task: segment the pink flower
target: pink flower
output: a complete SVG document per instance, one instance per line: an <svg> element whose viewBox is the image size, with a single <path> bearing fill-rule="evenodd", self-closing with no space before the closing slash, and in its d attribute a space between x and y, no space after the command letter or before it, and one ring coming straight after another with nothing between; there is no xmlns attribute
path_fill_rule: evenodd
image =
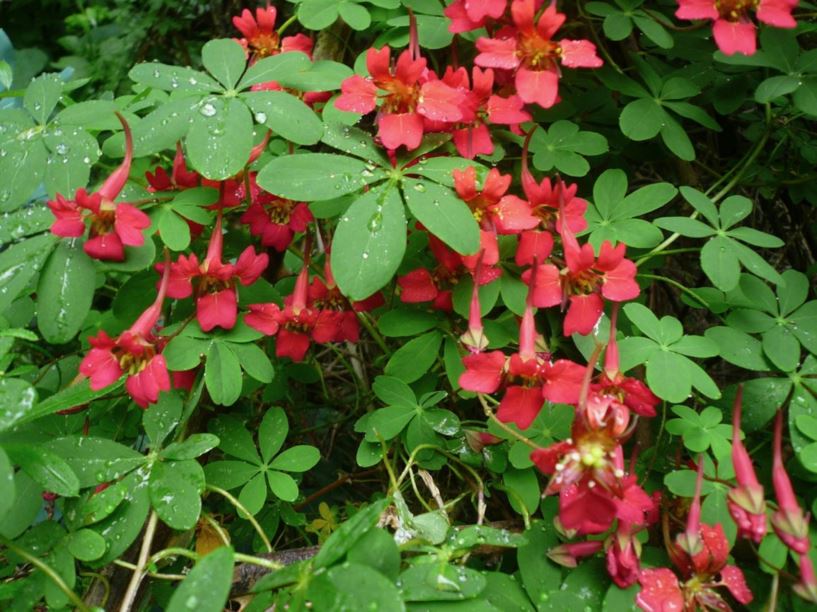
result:
<svg viewBox="0 0 817 612"><path fill-rule="evenodd" d="M144 173L149 185L148 190L152 192L163 191L181 191L199 186L202 177L197 172L189 170L187 168L181 143L177 143L177 149L173 164L172 170L170 174L161 166L157 166L153 173L149 172Z"/></svg>
<svg viewBox="0 0 817 612"><path fill-rule="evenodd" d="M736 54L753 55L756 50L756 27L750 17L753 9L759 22L780 28L796 28L796 22L791 14L798 4L797 0L755 0L751 2L744 0L678 0L677 18L688 20L708 19L714 21L713 34L718 48L726 55Z"/></svg>
<svg viewBox="0 0 817 612"><path fill-rule="evenodd" d="M453 33L460 33L475 30L481 28L490 20L499 19L505 12L508 0L455 0L445 8L444 13L451 21L449 25L449 31Z"/></svg>
<svg viewBox="0 0 817 612"><path fill-rule="evenodd" d="M808 517L803 511L798 502L782 459L782 445L783 411L779 410L775 421L774 430L773 461L772 477L778 508L771 518L771 522L776 534L790 549L801 555L807 554L810 548Z"/></svg>
<svg viewBox="0 0 817 612"><path fill-rule="evenodd" d="M742 386L740 386L736 395L733 407L732 459L738 485L730 490L728 496L728 503L729 511L738 528L738 536L752 539L755 543L759 544L766 533L766 511L764 495L764 489L757 479L752 461L741 439L741 430L740 426L742 402Z"/></svg>
<svg viewBox="0 0 817 612"><path fill-rule="evenodd" d="M257 7L254 17L250 9L243 9L241 16L232 17L233 24L244 36L239 41L245 49L252 53L254 60L284 52L298 51L311 56L313 42L311 38L302 34L281 38L275 28L275 24L277 17L277 9L268 5L267 7Z"/></svg>
<svg viewBox="0 0 817 612"><path fill-rule="evenodd" d="M268 257L266 253L257 255L252 246L245 248L234 265L222 263L223 238L221 213L219 215L209 242L207 255L200 264L195 254L188 256L180 255L178 260L170 265L170 282L167 295L175 299L183 299L196 294L196 317L203 331L207 332L216 327L231 329L235 326L237 318L237 298L235 286L238 281L245 287L255 282L267 267ZM158 264L157 269L162 270L165 264ZM196 281L195 290L192 281Z"/></svg>
<svg viewBox="0 0 817 612"><path fill-rule="evenodd" d="M422 58L413 58L411 51L407 49L400 54L393 69L390 64L390 48L385 46L379 50L371 48L367 51L366 62L370 77L366 78L356 75L348 78L342 83L341 94L335 102L336 107L341 110L365 114L378 110L377 120L378 136L384 147L393 150L403 145L410 150L419 147L424 131L424 119L443 122L455 122L462 119L462 94L437 79L430 80L427 75L426 60ZM378 100L382 101L378 109Z"/></svg>
<svg viewBox="0 0 817 612"><path fill-rule="evenodd" d="M456 194L468 205L477 221L486 230L492 230L500 234L514 234L537 226L540 222L532 213L527 202L513 195L505 195L513 178L509 175L503 175L495 168L489 170L481 190L476 187L476 170L472 165L461 170L452 171Z"/></svg>
<svg viewBox="0 0 817 612"><path fill-rule="evenodd" d="M159 392L171 389L170 379L164 358L160 353L161 341L154 335L153 330L160 316L169 281L169 269L165 269L155 301L134 323L131 327L116 338L112 338L103 331L88 339L92 348L83 359L79 368L80 373L90 379L91 390L99 390L118 380L124 373L127 377L126 390L136 404L143 408L158 401Z"/></svg>
<svg viewBox="0 0 817 612"><path fill-rule="evenodd" d="M551 40L566 19L565 15L556 11L555 1L549 5L535 23L536 0L512 0L511 11L514 27L509 26L498 30L493 38L479 38L476 44L479 53L474 61L479 66L513 71L517 95L526 103L535 103L544 108L551 108L558 100L559 64L571 68L583 67L596 69L602 65L602 61L596 54L595 46L588 40Z"/></svg>
<svg viewBox="0 0 817 612"><path fill-rule="evenodd" d="M640 289L635 279L636 265L625 257L625 245L621 244L614 247L607 241L602 244L597 259L592 246L588 243L580 246L572 232L564 225L560 228L567 267L560 271L554 264L542 264L527 271L523 276L536 275L536 292L533 297L535 307L550 307L570 301L564 323L564 335L576 333L584 335L590 333L603 312L604 299L617 302L633 299L639 295Z"/></svg>
<svg viewBox="0 0 817 612"><path fill-rule="evenodd" d="M92 258L109 261L123 261L125 257L124 246L138 247L145 243L142 231L150 226L150 221L146 214L129 204L114 202L124 187L130 172L133 150L131 131L125 119L117 113L125 133L126 153L123 162L106 180L96 192L89 193L83 188L78 189L73 200L68 200L58 193L55 200L48 201L48 205L56 219L51 228L53 234L63 237L81 237L85 232L86 224L89 228L89 236L84 245L84 250Z"/></svg>
<svg viewBox="0 0 817 612"><path fill-rule="evenodd" d="M519 96L513 95L506 98L493 94L494 74L490 68L484 71L475 66L472 71L473 89L469 84L468 71L462 67L455 70L449 66L441 80L462 94L462 117L455 126L449 127L452 131L453 141L461 156L472 159L478 155L491 155L495 149L487 123L515 125L531 120L530 114L524 110L524 103ZM442 123L441 129L446 129L450 124ZM434 124L428 121L427 127Z"/></svg>

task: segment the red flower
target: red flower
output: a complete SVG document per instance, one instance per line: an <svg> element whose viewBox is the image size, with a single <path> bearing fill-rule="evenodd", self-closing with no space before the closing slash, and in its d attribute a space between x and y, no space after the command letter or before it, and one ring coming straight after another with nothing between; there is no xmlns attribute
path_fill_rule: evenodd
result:
<svg viewBox="0 0 817 612"><path fill-rule="evenodd" d="M179 191L192 188L199 186L202 177L196 172L187 169L186 163L181 143L177 143L177 149L173 164L171 175L161 166L156 167L153 173L149 172L144 173L148 183L148 191L152 192L163 191Z"/></svg>
<svg viewBox="0 0 817 612"><path fill-rule="evenodd" d="M638 296L640 289L635 279L636 265L624 257L626 247L622 243L614 247L606 240L601 246L598 258L594 256L593 246L588 243L580 247L575 237L564 224L561 233L567 267L560 271L554 264L544 264L527 271L525 275L536 274L536 291L533 298L535 307L548 307L563 303L565 299L569 300L569 307L564 322L564 335L576 333L585 335L591 332L603 311L603 298L617 302L629 300Z"/></svg>
<svg viewBox="0 0 817 612"><path fill-rule="evenodd" d="M47 202L56 219L50 228L53 234L63 237L81 237L89 224L89 236L83 248L90 257L101 260L114 261L123 261L125 257L124 246L141 246L144 242L142 231L150 226L150 221L146 214L129 204L115 202L126 182L130 171L133 152L131 131L125 119L117 113L125 133L126 153L123 162L106 180L97 192L89 193L84 189L78 189L73 200L68 200L58 193L55 200Z"/></svg>
<svg viewBox="0 0 817 612"><path fill-rule="evenodd" d="M602 66L602 62L596 54L595 46L588 40L569 40L553 41L552 37L565 21L565 15L557 12L555 2L549 4L535 24L536 0L511 0L511 14L515 27L508 26L499 30L493 38L479 38L476 44L479 53L474 61L479 66L514 71L516 90L521 99L527 103L535 103L544 108L551 108L558 100L559 64L572 68L580 67L595 68Z"/></svg>
<svg viewBox="0 0 817 612"><path fill-rule="evenodd" d="M377 116L378 134L383 146L393 151L403 144L409 150L419 147L424 131L424 118L432 121L455 122L462 119L462 95L438 79L428 79L425 58L412 58L412 52L407 49L400 54L394 68L390 68L390 48L385 46L379 50L371 48L367 51L366 62L370 77L366 78L356 75L348 78L342 83L341 94L334 103L339 110L367 114L375 110L381 100Z"/></svg>
<svg viewBox="0 0 817 612"><path fill-rule="evenodd" d="M280 252L284 252L291 242L295 233L304 232L309 224L314 218L307 204L286 199L262 191L240 218L241 222L249 225L251 234L261 237L261 241L264 246L269 246Z"/></svg>
<svg viewBox="0 0 817 612"><path fill-rule="evenodd" d="M90 379L91 390L99 390L118 380L123 374L127 375L126 390L136 404L143 408L158 401L159 392L171 389L170 379L164 358L160 353L161 341L154 335L153 330L160 316L169 281L169 270L165 270L156 299L152 305L142 313L130 328L115 338L109 337L103 330L95 337L88 338L92 348L80 363L79 372Z"/></svg>
<svg viewBox="0 0 817 612"><path fill-rule="evenodd" d="M516 94L506 98L493 94L494 74L490 69L483 71L476 67L472 69L473 90L470 86L468 72L462 67L455 69L448 67L441 80L462 94L462 117L452 131L453 141L459 153L465 158L472 159L478 155L491 155L495 149L487 123L511 125L519 124L531 120L530 114L524 110L524 103Z"/></svg>
<svg viewBox="0 0 817 612"><path fill-rule="evenodd" d="M245 36L239 41L245 49L252 53L254 58L262 58L284 52L298 51L311 56L313 42L311 38L302 34L281 38L275 28L275 24L277 17L277 9L268 5L266 8L258 7L254 17L250 9L244 9L240 17L235 15L232 20L234 26Z"/></svg>
<svg viewBox="0 0 817 612"><path fill-rule="evenodd" d="M174 299L184 299L194 294L193 280L197 282L195 286L197 319L203 331L207 332L216 327L231 329L235 325L237 318L237 297L235 287L236 281L246 286L255 282L263 272L268 263L268 256L264 254L257 255L252 247L247 247L241 254L235 264L222 263L223 234L220 213L209 242L208 251L204 261L200 263L194 253L189 256L180 255L178 261L170 264L170 283L167 294ZM164 264L158 264L157 268L161 270Z"/></svg>
<svg viewBox="0 0 817 612"><path fill-rule="evenodd" d="M310 337L316 325L319 312L307 306L308 290L308 266L306 262L298 276L293 294L287 297L283 310L275 303L254 304L249 306L250 311L245 318L247 325L267 335L276 336L276 356L289 358L296 362L302 361L310 345Z"/></svg>
<svg viewBox="0 0 817 612"><path fill-rule="evenodd" d="M756 50L756 28L750 17L750 11L754 10L759 21L766 24L780 28L796 28L796 22L791 14L798 4L797 0L757 0L750 2L743 0L678 0L677 18L689 20L707 19L714 21L713 32L717 46L726 55L740 53L751 56Z"/></svg>
<svg viewBox="0 0 817 612"><path fill-rule="evenodd" d="M397 278L397 283L400 288L400 299L405 303L416 303L431 302L435 309L447 311L453 310L451 286L457 283L464 273L475 270L478 255L464 257L445 246L441 241L432 235L429 235L429 247L439 264L433 269L419 268ZM496 280L501 274L501 269L492 266L499 258L495 241L486 248L486 239L491 240L483 231L482 238L483 245L481 250L485 251L481 272L477 277L477 283L481 286Z"/></svg>
<svg viewBox="0 0 817 612"><path fill-rule="evenodd" d="M778 508L771 518L772 525L779 538L792 550L801 555L807 554L810 548L808 517L803 511L798 502L782 459L782 444L783 410L777 412L774 429L773 466L772 477Z"/></svg>
<svg viewBox="0 0 817 612"><path fill-rule="evenodd" d="M738 485L730 490L728 496L728 503L729 511L738 528L738 536L747 537L759 544L766 533L766 511L763 486L759 483L750 457L741 439L741 430L740 426L742 402L742 386L740 386L736 395L733 407L732 461Z"/></svg>
<svg viewBox="0 0 817 612"><path fill-rule="evenodd" d="M460 33L475 30L484 26L489 19L497 19L504 15L508 0L455 0L445 8L444 13L451 21L449 25L449 31L453 33Z"/></svg>

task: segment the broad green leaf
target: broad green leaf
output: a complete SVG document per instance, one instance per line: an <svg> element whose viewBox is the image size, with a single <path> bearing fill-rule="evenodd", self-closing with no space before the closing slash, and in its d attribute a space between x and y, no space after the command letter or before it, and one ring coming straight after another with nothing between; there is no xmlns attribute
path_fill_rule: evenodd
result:
<svg viewBox="0 0 817 612"><path fill-rule="evenodd" d="M318 449L312 446L304 445L299 445L287 449L277 456L270 464L270 468L288 472L303 472L307 471L316 465L320 459L320 453Z"/></svg>
<svg viewBox="0 0 817 612"><path fill-rule="evenodd" d="M286 473L277 471L267 471L267 478L271 490L275 496L284 501L288 502L292 502L296 500L299 493L296 481Z"/></svg>
<svg viewBox="0 0 817 612"><path fill-rule="evenodd" d="M790 328L802 345L812 354L817 354L817 301L810 301L801 307L789 316Z"/></svg>
<svg viewBox="0 0 817 612"><path fill-rule="evenodd" d="M673 402L684 402L691 393L691 377L688 366L690 362L683 357L669 351L654 351L647 362L646 380L649 387L658 397Z"/></svg>
<svg viewBox="0 0 817 612"><path fill-rule="evenodd" d="M100 567L105 565L120 557L131 545L141 533L150 508L150 503L148 489L143 483L149 478L145 469L139 469L130 474L122 481L128 490L127 501L119 504L111 514L90 528L106 539L107 549L105 553L96 563Z"/></svg>
<svg viewBox="0 0 817 612"><path fill-rule="evenodd" d="M784 95L791 93L800 87L802 82L798 77L789 75L780 75L767 78L759 84L755 92L755 100L763 105Z"/></svg>
<svg viewBox="0 0 817 612"><path fill-rule="evenodd" d="M411 420L417 416L417 407L411 405L397 404L381 408L376 410L370 414L366 422L366 442L378 443L382 440L390 440L394 438L402 432Z"/></svg>
<svg viewBox="0 0 817 612"><path fill-rule="evenodd" d="M623 309L628 319L632 322L647 336L656 340L661 337L661 327L658 319L652 311L644 305L633 302L625 305Z"/></svg>
<svg viewBox="0 0 817 612"><path fill-rule="evenodd" d="M239 359L242 367L246 373L256 380L263 383L268 383L272 381L275 374L273 366L268 356L258 345L250 343L239 344L235 343L231 343L230 347Z"/></svg>
<svg viewBox="0 0 817 612"><path fill-rule="evenodd" d="M157 153L161 151L175 148L177 142L185 136L189 130L191 117L200 110L201 98L198 94L189 94L173 97L141 119L131 125L133 133L134 155L140 157ZM105 153L110 155L114 154L122 156L124 152L124 136L120 133L109 138L102 147Z"/></svg>
<svg viewBox="0 0 817 612"><path fill-rule="evenodd" d="M405 600L411 602L434 602L470 600L478 596L485 588L487 582L484 576L475 570L463 566L443 564L432 562L416 563L403 571L398 579L402 586L402 593Z"/></svg>
<svg viewBox="0 0 817 612"><path fill-rule="evenodd" d="M308 595L315 609L330 610L376 610L386 612L402 612L406 610L401 594L393 581L369 566L351 562L347 562L330 569L327 573L318 575L309 585ZM344 3L339 6L361 6L354 4Z"/></svg>
<svg viewBox="0 0 817 612"><path fill-rule="evenodd" d="M145 463L146 459L142 454L124 445L107 438L90 436L66 436L48 442L43 448L52 451L61 457L71 468L78 478L80 488L90 487L114 480Z"/></svg>
<svg viewBox="0 0 817 612"><path fill-rule="evenodd" d="M762 341L763 351L773 364L785 372L790 372L796 369L800 361L800 344L797 339L787 327L781 326L775 326L763 334Z"/></svg>
<svg viewBox="0 0 817 612"><path fill-rule="evenodd" d="M404 179L403 184L404 199L411 213L435 236L459 253L467 255L475 253L479 248L479 228L468 206L449 189L440 185L424 180Z"/></svg>
<svg viewBox="0 0 817 612"><path fill-rule="evenodd" d="M674 45L674 38L658 21L648 16L642 11L633 14L633 20L637 26L644 34L651 41L663 49L671 49Z"/></svg>
<svg viewBox="0 0 817 612"><path fill-rule="evenodd" d="M133 81L150 87L167 91L186 90L198 93L204 93L220 91L221 87L210 77L204 73L187 67L175 66L154 62L138 64L131 69L128 75Z"/></svg>
<svg viewBox="0 0 817 612"><path fill-rule="evenodd" d="M90 390L87 379L62 390L32 406L35 395L33 391L21 396L23 400L8 405L18 406L16 410L11 412L0 411L0 432L16 424L27 423L62 410L72 408L77 406L108 395L120 387L123 383L115 383L98 391ZM0 399L2 399L4 384L0 382ZM6 405L0 400L0 406ZM14 390L16 399L18 391Z"/></svg>
<svg viewBox="0 0 817 612"><path fill-rule="evenodd" d="M159 234L164 244L173 251L182 251L188 248L191 239L189 226L186 221L168 207L159 213L159 219L158 226Z"/></svg>
<svg viewBox="0 0 817 612"><path fill-rule="evenodd" d="M173 529L184 530L193 528L198 520L201 509L201 500L200 495L204 489L205 483L204 471L196 460L185 460L183 461L162 461L155 463L150 473L149 488L150 496L152 505L163 522Z"/></svg>
<svg viewBox="0 0 817 612"><path fill-rule="evenodd" d="M28 287L31 280L40 269L53 248L57 243L57 238L50 233L30 238L7 248L0 255L0 313L6 310L11 303Z"/></svg>
<svg viewBox="0 0 817 612"><path fill-rule="evenodd" d="M391 533L382 528L374 528L361 537L347 553L347 557L349 561L370 567L392 579L396 579L399 573L401 562L399 549Z"/></svg>
<svg viewBox="0 0 817 612"><path fill-rule="evenodd" d="M260 464L261 460L256 449L252 436L239 419L231 415L223 415L210 422L209 430L219 438L219 447L227 454L247 461L251 463ZM266 425L262 433L265 437L270 435ZM285 439L286 432L282 435Z"/></svg>
<svg viewBox="0 0 817 612"><path fill-rule="evenodd" d="M783 282L779 273L768 263L766 259L759 254L753 249L747 247L739 242L731 240L732 247L740 262L746 269L760 277L775 284L779 284Z"/></svg>
<svg viewBox="0 0 817 612"><path fill-rule="evenodd" d="M387 284L393 277L403 258L406 246L406 222L403 205L396 189L390 185L374 188L355 201L341 218L334 235L332 256L334 276L341 291L352 300L360 300L368 297Z"/></svg>
<svg viewBox="0 0 817 612"><path fill-rule="evenodd" d="M213 342L208 351L205 366L205 383L213 401L218 404L228 406L234 404L240 395L242 386L242 380L240 364L238 359L228 343L222 342Z"/></svg>
<svg viewBox="0 0 817 612"><path fill-rule="evenodd" d="M67 538L68 551L78 560L87 562L96 560L104 554L107 546L104 538L95 531L88 529L81 529L70 534Z"/></svg>
<svg viewBox="0 0 817 612"><path fill-rule="evenodd" d="M234 489L245 484L254 476L259 473L259 467L242 461L225 460L223 461L214 461L207 463L204 467L205 478L208 484L229 490Z"/></svg>
<svg viewBox="0 0 817 612"><path fill-rule="evenodd" d="M312 66L308 56L300 52L287 52L263 58L253 63L246 71L237 88L244 91L254 85L274 81L280 82L287 77L306 71Z"/></svg>
<svg viewBox="0 0 817 612"><path fill-rule="evenodd" d="M0 381L0 431L8 429L31 414L35 402L37 398L37 393L35 389L28 381L16 378L2 377Z"/></svg>
<svg viewBox="0 0 817 612"><path fill-rule="evenodd" d="M160 458L180 461L194 459L208 452L218 446L220 441L216 435L205 433L194 433L181 442L174 442L167 446L160 454Z"/></svg>
<svg viewBox="0 0 817 612"><path fill-rule="evenodd" d="M545 600L550 592L557 590L562 582L562 573L560 567L551 561L547 555L548 550L558 544L558 540L555 529L546 521L539 520L532 523L531 528L523 533L529 542L517 550L517 560L524 588L532 601L537 602Z"/></svg>
<svg viewBox="0 0 817 612"><path fill-rule="evenodd" d="M781 275L785 283L777 286L777 291L779 302L780 313L787 316L805 302L807 298L810 284L808 278L801 272L794 270L788 270Z"/></svg>
<svg viewBox="0 0 817 612"><path fill-rule="evenodd" d="M264 462L268 462L279 452L283 445L289 430L289 424L284 410L278 407L273 407L266 412L259 427L258 434L259 447L261 451L261 457Z"/></svg>
<svg viewBox="0 0 817 612"><path fill-rule="evenodd" d="M150 448L155 449L160 447L166 438L179 422L182 414L183 401L178 392L171 391L160 392L158 403L149 406L144 411L142 417L143 426L150 441Z"/></svg>
<svg viewBox="0 0 817 612"><path fill-rule="evenodd" d="M73 497L79 495L80 482L72 468L65 460L55 453L41 446L23 443L5 443L3 447L12 463L17 465L39 484L44 489L66 497Z"/></svg>
<svg viewBox="0 0 817 612"><path fill-rule="evenodd" d="M436 360L438 356L442 335L436 331L431 331L408 342L393 354L386 365L385 371L387 375L396 377L408 383L415 381L428 371Z"/></svg>
<svg viewBox="0 0 817 612"><path fill-rule="evenodd" d="M686 217L662 217L653 221L654 224L664 229L675 232L682 235L697 238L701 238L711 236L717 232L713 228L697 220Z"/></svg>
<svg viewBox="0 0 817 612"><path fill-rule="evenodd" d="M361 31L366 30L371 24L371 16L368 10L362 5L351 2L341 2L338 7L340 16L353 30Z"/></svg>
<svg viewBox="0 0 817 612"><path fill-rule="evenodd" d="M50 73L48 74L43 74L33 79L26 89L23 99L23 106L39 124L43 125L47 123L50 116L57 105L62 94L63 86L63 80L56 74Z"/></svg>
<svg viewBox="0 0 817 612"><path fill-rule="evenodd" d="M211 552L199 560L189 574L173 592L167 607L167 612L189 612L193 609L197 612L221 612L227 602L232 581L234 560L232 548L222 546Z"/></svg>
<svg viewBox="0 0 817 612"><path fill-rule="evenodd" d="M0 516L6 516L7 514L14 505L16 493L14 473L14 468L10 461L8 456L0 445L0 488L4 493L0 498Z"/></svg>
<svg viewBox="0 0 817 612"><path fill-rule="evenodd" d="M246 52L235 39L217 39L208 41L202 48L202 62L205 68L228 90L233 89L238 82L244 70L246 63Z"/></svg>
<svg viewBox="0 0 817 612"><path fill-rule="evenodd" d="M728 362L743 368L758 371L765 371L771 369L770 365L764 358L760 341L745 333L731 327L720 326L707 329L705 333L706 337L712 340L718 345L721 357Z"/></svg>
<svg viewBox="0 0 817 612"><path fill-rule="evenodd" d="M377 321L378 328L383 335L387 337L404 337L413 336L429 330L437 326L440 321L436 315L425 310L421 310L397 307L384 312Z"/></svg>
<svg viewBox="0 0 817 612"><path fill-rule="evenodd" d="M685 161L691 161L695 159L695 150L692 142L683 126L671 116L664 111L665 119L660 133L664 143L676 156Z"/></svg>
<svg viewBox="0 0 817 612"><path fill-rule="evenodd" d="M730 291L736 287L740 279L740 264L734 248L735 242L723 236L716 236L705 243L701 251L700 258L702 268L715 287L723 291Z"/></svg>
<svg viewBox="0 0 817 612"><path fill-rule="evenodd" d="M110 130L117 131L121 129L121 124L115 114L119 109L112 100L90 100L73 104L60 111L56 118L56 122L61 125L79 126L93 130ZM130 124L131 117L127 117Z"/></svg>
<svg viewBox="0 0 817 612"><path fill-rule="evenodd" d="M326 122L322 138L322 142L349 155L360 157L370 163L375 163L380 166L388 166L389 162L383 153L381 148L376 145L371 134L358 127L346 125L324 119Z"/></svg>
<svg viewBox="0 0 817 612"><path fill-rule="evenodd" d="M667 122L668 115L655 100L643 98L631 102L624 107L619 118L619 125L623 134L634 141L642 141L650 139L656 136Z"/></svg>
<svg viewBox="0 0 817 612"><path fill-rule="evenodd" d="M40 276L37 292L37 321L39 330L45 340L54 344L64 344L73 338L78 332L90 309L94 294L96 275L96 270L92 260L83 250L81 241L77 240L60 241L46 263Z"/></svg>
<svg viewBox="0 0 817 612"><path fill-rule="evenodd" d="M727 229L744 219L751 213L753 206L752 201L743 196L730 196L721 203L719 214L722 229Z"/></svg>
<svg viewBox="0 0 817 612"><path fill-rule="evenodd" d="M312 30L322 30L327 28L335 22L338 16L339 3L335 0L305 0L298 6L298 19L303 26Z"/></svg>
<svg viewBox="0 0 817 612"><path fill-rule="evenodd" d="M220 98L211 96L202 99L193 115L186 141L187 156L191 166L207 178L214 180L222 180L237 174L247 164L253 144L252 133L252 118L249 110L242 102L235 98Z"/></svg>
<svg viewBox="0 0 817 612"><path fill-rule="evenodd" d="M257 176L257 183L265 190L279 196L299 201L311 201L332 199L342 195L360 190L365 186L384 178L383 173L373 165L350 157L332 154L318 153L307 153L277 157L273 159L260 170Z"/></svg>
<svg viewBox="0 0 817 612"><path fill-rule="evenodd" d="M309 145L317 143L323 135L324 128L323 124L314 111L307 106L303 101L288 93L281 91L252 91L241 94L241 98L247 103L254 114L256 122L270 128L277 135L287 140L300 145Z"/></svg>
<svg viewBox="0 0 817 612"><path fill-rule="evenodd" d="M14 494L14 511L0 515L0 535L9 538L15 538L22 534L33 522L43 507L43 501L42 497L43 489L23 471L19 470L14 476L13 490Z"/></svg>
<svg viewBox="0 0 817 612"><path fill-rule="evenodd" d="M279 76L277 80L282 86L304 92L322 92L340 89L343 81L354 74L352 68L342 63L329 60L317 60L303 69ZM327 121L331 113L333 120L338 116L327 110L332 103L328 101L322 112L323 118ZM349 113L353 118L356 114ZM289 53L284 55L293 55Z"/></svg>

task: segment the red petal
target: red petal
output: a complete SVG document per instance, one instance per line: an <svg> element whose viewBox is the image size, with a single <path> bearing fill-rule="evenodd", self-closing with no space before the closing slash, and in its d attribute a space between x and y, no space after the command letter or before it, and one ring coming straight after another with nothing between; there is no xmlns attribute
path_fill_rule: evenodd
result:
<svg viewBox="0 0 817 612"><path fill-rule="evenodd" d="M369 80L358 75L354 75L342 81L341 90L341 94L335 101L335 105L339 110L366 114L372 112L376 107L376 103L377 87Z"/></svg>
<svg viewBox="0 0 817 612"><path fill-rule="evenodd" d="M675 16L680 19L690 20L707 19L715 20L719 18L719 14L715 0L678 0L679 7L676 11Z"/></svg>
<svg viewBox="0 0 817 612"><path fill-rule="evenodd" d="M231 329L235 326L237 315L237 302L235 289L231 288L214 293L210 293L200 296L197 300L197 319L203 331L207 332L216 327L221 327L225 329Z"/></svg>
<svg viewBox="0 0 817 612"><path fill-rule="evenodd" d="M636 604L646 612L681 612L684 608L684 598L676 575L669 569L663 568L647 569L640 572L638 580L641 585L641 589L636 598Z"/></svg>
<svg viewBox="0 0 817 612"><path fill-rule="evenodd" d="M509 386L506 391L500 403L497 413L497 418L503 422L511 422L515 424L521 429L527 429L536 417L541 409L543 403L541 387L536 387Z"/></svg>
<svg viewBox="0 0 817 612"><path fill-rule="evenodd" d="M746 55L753 55L756 50L756 29L753 23L746 21L731 22L724 19L717 19L714 24L713 31L715 41L719 49L726 55L732 55L739 53Z"/></svg>
<svg viewBox="0 0 817 612"><path fill-rule="evenodd" d="M401 290L400 297L403 302L408 303L418 303L430 301L436 298L438 294L438 290L429 271L423 267L408 273L398 278L397 282Z"/></svg>
<svg viewBox="0 0 817 612"><path fill-rule="evenodd" d="M601 67L603 63L596 53L596 48L594 44L587 40L570 40L564 39L558 42L561 50L561 61L562 65L573 68L583 67L586 68L596 68Z"/></svg>
<svg viewBox="0 0 817 612"><path fill-rule="evenodd" d="M516 53L517 49L517 44L514 38L495 39L491 38L479 38L476 43L476 47L480 52L474 60L474 63L482 67L504 69L510 70L518 67L520 62Z"/></svg>
<svg viewBox="0 0 817 612"><path fill-rule="evenodd" d="M515 81L518 95L525 103L535 103L544 108L550 108L558 101L558 89L559 77L555 70L530 70L526 68L521 68L517 70Z"/></svg>
<svg viewBox="0 0 817 612"><path fill-rule="evenodd" d="M459 379L459 385L465 390L482 393L493 393L498 389L501 383L505 361L505 355L499 350L486 353L478 353L466 355L463 359L465 369Z"/></svg>
<svg viewBox="0 0 817 612"><path fill-rule="evenodd" d="M741 569L733 565L727 565L721 571L721 580L738 602L745 605L750 603L753 599L753 595L746 582L745 577Z"/></svg>
<svg viewBox="0 0 817 612"><path fill-rule="evenodd" d="M590 333L598 321L603 311L603 300L597 293L574 296L570 296L570 304L564 322L564 335L569 336L575 333L586 335Z"/></svg>
<svg viewBox="0 0 817 612"><path fill-rule="evenodd" d="M276 357L288 357L296 362L303 361L304 357L310 346L310 337L300 332L294 332L284 328L278 334L276 344Z"/></svg>
<svg viewBox="0 0 817 612"><path fill-rule="evenodd" d="M417 110L423 116L434 121L452 122L459 121L462 117L463 96L456 90L450 87L440 80L433 80L422 85Z"/></svg>
<svg viewBox="0 0 817 612"><path fill-rule="evenodd" d="M416 148L421 144L423 133L423 119L418 113L394 113L392 114L379 114L378 119L378 135L384 147L394 150L404 144L409 151Z"/></svg>
<svg viewBox="0 0 817 612"><path fill-rule="evenodd" d="M83 249L90 257L104 261L124 261L125 258L124 247L120 238L116 233L111 232L91 238L85 242Z"/></svg>
<svg viewBox="0 0 817 612"><path fill-rule="evenodd" d="M532 265L537 260L540 262L545 261L550 254L554 243L552 235L546 231L527 231L521 233L519 243L515 257L515 262L520 266Z"/></svg>
<svg viewBox="0 0 817 612"><path fill-rule="evenodd" d="M261 304L255 304L249 305L249 313L245 316L244 320L247 325L267 335L274 335L278 332L279 326L280 309L278 305L273 303L265 303Z"/></svg>
<svg viewBox="0 0 817 612"><path fill-rule="evenodd" d="M115 213L115 230L124 245L133 246L141 246L144 242L144 237L142 231L150 226L150 220L145 213L130 205L122 203L117 205Z"/></svg>

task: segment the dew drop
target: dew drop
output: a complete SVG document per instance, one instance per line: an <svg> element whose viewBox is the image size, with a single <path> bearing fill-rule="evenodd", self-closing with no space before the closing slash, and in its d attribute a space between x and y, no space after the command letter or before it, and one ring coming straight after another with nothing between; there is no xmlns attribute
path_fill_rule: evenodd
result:
<svg viewBox="0 0 817 612"><path fill-rule="evenodd" d="M214 105L210 103L205 103L200 109L200 114L207 117L211 117L215 115L217 111Z"/></svg>

